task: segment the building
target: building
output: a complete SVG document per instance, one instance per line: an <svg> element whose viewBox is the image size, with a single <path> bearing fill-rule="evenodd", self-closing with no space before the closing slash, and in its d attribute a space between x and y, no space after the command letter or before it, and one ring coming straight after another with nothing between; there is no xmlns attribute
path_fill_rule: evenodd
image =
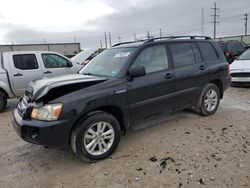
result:
<svg viewBox="0 0 250 188"><path fill-rule="evenodd" d="M0 45L0 52L17 51L52 51L57 52L64 55L68 57L71 57L77 54L81 51L80 44L81 43L49 43L47 44L22 44L4 45Z"/></svg>
<svg viewBox="0 0 250 188"><path fill-rule="evenodd" d="M232 40L236 40L247 43L249 46L250 44L250 35L234 35L236 36L231 36L221 37L214 39L217 41L225 41Z"/></svg>

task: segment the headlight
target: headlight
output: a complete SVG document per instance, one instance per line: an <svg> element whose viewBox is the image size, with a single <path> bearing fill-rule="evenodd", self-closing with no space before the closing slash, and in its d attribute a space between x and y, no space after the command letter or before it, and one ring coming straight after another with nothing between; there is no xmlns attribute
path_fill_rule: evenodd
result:
<svg viewBox="0 0 250 188"><path fill-rule="evenodd" d="M48 121L52 121L57 120L61 112L62 104L58 103L56 104L47 104L41 107L35 108L37 107L34 107L31 114L31 118L34 119Z"/></svg>

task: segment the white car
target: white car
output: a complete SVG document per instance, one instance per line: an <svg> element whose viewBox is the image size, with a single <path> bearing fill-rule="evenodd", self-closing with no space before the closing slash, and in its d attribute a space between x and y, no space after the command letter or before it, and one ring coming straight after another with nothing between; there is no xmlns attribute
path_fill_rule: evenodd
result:
<svg viewBox="0 0 250 188"><path fill-rule="evenodd" d="M231 82L237 84L250 84L250 49L248 49L233 62L230 66L230 75L232 78Z"/></svg>

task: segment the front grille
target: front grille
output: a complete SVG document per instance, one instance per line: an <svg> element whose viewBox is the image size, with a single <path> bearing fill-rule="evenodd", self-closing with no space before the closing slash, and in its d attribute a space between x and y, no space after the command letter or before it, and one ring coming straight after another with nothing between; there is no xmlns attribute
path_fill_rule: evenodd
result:
<svg viewBox="0 0 250 188"><path fill-rule="evenodd" d="M250 73L243 72L241 73L231 73L230 76L233 77L250 77Z"/></svg>

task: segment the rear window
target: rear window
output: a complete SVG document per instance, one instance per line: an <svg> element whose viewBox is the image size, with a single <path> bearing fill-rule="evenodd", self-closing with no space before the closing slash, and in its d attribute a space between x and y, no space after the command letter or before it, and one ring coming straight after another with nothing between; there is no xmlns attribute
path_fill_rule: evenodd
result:
<svg viewBox="0 0 250 188"><path fill-rule="evenodd" d="M220 43L222 42L218 43L224 52L225 51L227 50L227 46L226 43Z"/></svg>
<svg viewBox="0 0 250 188"><path fill-rule="evenodd" d="M210 61L217 60L218 58L217 54L215 50L212 45L213 44L211 44L207 42L199 42L197 43L199 47L203 57L204 61Z"/></svg>
<svg viewBox="0 0 250 188"><path fill-rule="evenodd" d="M173 60L176 68L185 66L189 65L194 64L196 63L192 48L191 47L190 43L172 43L174 44L170 44L169 47L172 54Z"/></svg>
<svg viewBox="0 0 250 188"><path fill-rule="evenodd" d="M13 59L15 68L22 70L27 70L38 69L38 65L37 60L35 54L23 54L25 55L21 54L23 55L13 55Z"/></svg>

